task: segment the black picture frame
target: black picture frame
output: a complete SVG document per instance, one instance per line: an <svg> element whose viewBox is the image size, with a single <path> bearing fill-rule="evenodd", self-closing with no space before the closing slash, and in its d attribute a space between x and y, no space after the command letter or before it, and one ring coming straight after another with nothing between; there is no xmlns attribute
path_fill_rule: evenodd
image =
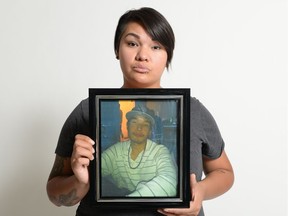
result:
<svg viewBox="0 0 288 216"><path fill-rule="evenodd" d="M93 204L99 207L128 208L160 208L167 207L171 208L184 207L189 207L191 195L190 184L190 173L189 169L190 159L190 88L148 89L131 89L89 88L89 116L91 132L91 136L96 143L95 159L90 164L90 192ZM146 125L137 122L137 130L141 130L146 126L148 131L149 137L144 149L138 156L133 158L134 149L137 156L137 152L134 148L137 139L146 138L145 132L137 133L137 137L133 139L133 124L135 124L137 118L141 121L145 121ZM139 117L139 109L146 114ZM128 124L130 131L128 135ZM129 115L129 124L127 117ZM130 111L134 108L133 112Z"/></svg>

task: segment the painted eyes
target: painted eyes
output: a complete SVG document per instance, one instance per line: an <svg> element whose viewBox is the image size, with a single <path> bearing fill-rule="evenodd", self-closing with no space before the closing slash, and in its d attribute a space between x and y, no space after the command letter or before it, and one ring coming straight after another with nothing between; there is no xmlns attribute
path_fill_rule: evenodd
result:
<svg viewBox="0 0 288 216"><path fill-rule="evenodd" d="M149 129L150 128L150 124L145 122L146 123L140 123L136 121L132 120L130 124L131 127L136 128Z"/></svg>

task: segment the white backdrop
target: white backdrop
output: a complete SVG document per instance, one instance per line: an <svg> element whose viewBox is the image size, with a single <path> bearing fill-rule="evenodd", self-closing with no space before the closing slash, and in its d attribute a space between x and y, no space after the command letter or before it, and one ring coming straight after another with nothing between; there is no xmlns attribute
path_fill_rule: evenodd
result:
<svg viewBox="0 0 288 216"><path fill-rule="evenodd" d="M233 189L221 197L204 203L207 215L254 215L287 215L287 46L287 2L279 0L218 0L174 1L170 0L146 1L117 1L107 0L103 1L87 0L82 1L70 0L2 0L0 4L0 93L1 97L0 116L0 215L7 216L30 215L28 216L74 215L75 207L55 207L48 201L45 186L54 158L54 151L60 130L66 118L78 103L87 96L89 87L120 87L122 83L120 68L113 52L113 42L114 32L119 16L128 9L143 6L153 6L165 15L174 29L177 41L172 70L164 74L162 87L191 87L193 96L199 98L215 117L226 143L226 150L234 166L236 178Z"/></svg>

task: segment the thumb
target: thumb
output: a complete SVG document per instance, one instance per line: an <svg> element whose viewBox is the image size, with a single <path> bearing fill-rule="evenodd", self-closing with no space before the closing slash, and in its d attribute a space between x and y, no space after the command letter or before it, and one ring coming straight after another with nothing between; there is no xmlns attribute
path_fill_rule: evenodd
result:
<svg viewBox="0 0 288 216"><path fill-rule="evenodd" d="M192 202L194 199L195 195L194 191L195 193L195 187L197 183L196 175L193 173L192 175L191 173L190 180L190 184L192 196Z"/></svg>
<svg viewBox="0 0 288 216"><path fill-rule="evenodd" d="M193 185L197 184L196 174L195 176L194 172L192 175L191 173L190 180L190 184L193 189Z"/></svg>

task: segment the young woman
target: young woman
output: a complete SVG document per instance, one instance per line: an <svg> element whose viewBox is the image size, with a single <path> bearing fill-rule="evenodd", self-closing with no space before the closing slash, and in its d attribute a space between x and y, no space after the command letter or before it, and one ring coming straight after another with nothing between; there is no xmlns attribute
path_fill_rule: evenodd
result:
<svg viewBox="0 0 288 216"><path fill-rule="evenodd" d="M234 179L233 169L224 150L224 143L217 126L213 118L207 109L195 98L191 98L191 127L190 131L191 139L190 180L192 197L189 208L171 209L162 209L148 210L144 209L134 210L121 210L97 209L89 204L89 171L88 166L93 157L95 142L88 136L90 135L88 109L88 100L83 100L74 110L66 121L63 127L57 144L55 161L47 183L47 192L50 199L57 206L69 206L74 205L80 202L76 215L79 216L91 216L95 215L99 216L120 215L127 216L144 215L151 216L153 215L182 216L204 215L202 204L203 200L207 200L219 196L229 190L233 183ZM165 68L168 67L172 59L175 39L173 31L166 19L158 12L151 8L142 8L138 10L131 10L120 17L116 31L114 44L114 48L116 57L120 62L121 69L123 74L123 84L122 88L161 88L161 77ZM202 179L203 171L206 177Z"/></svg>

